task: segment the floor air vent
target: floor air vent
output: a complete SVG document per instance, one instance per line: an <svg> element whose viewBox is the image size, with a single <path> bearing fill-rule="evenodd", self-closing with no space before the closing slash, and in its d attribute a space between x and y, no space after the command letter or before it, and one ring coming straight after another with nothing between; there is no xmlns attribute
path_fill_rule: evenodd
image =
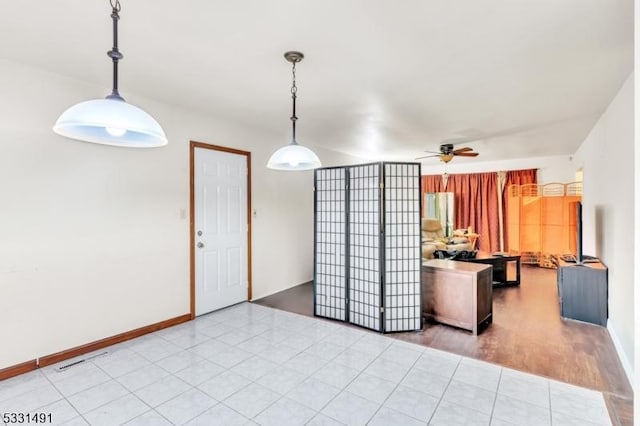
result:
<svg viewBox="0 0 640 426"><path fill-rule="evenodd" d="M88 357L79 359L75 359L67 364L62 365L54 369L58 372L62 372L66 371L71 368L82 364L98 357L104 356L109 354L108 350L100 353Z"/></svg>

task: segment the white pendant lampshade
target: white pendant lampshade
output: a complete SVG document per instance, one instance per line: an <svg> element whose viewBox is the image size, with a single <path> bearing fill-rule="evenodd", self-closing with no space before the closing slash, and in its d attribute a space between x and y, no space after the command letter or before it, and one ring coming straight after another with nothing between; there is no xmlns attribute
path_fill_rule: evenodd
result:
<svg viewBox="0 0 640 426"><path fill-rule="evenodd" d="M297 170L309 170L321 167L321 162L315 153L309 149L296 143L292 143L279 149L272 154L266 167L277 170L286 170L290 171Z"/></svg>
<svg viewBox="0 0 640 426"><path fill-rule="evenodd" d="M143 110L122 100L114 99L96 99L79 103L65 110L52 128L56 133L69 138L106 145L141 148L148 147L159 147L167 144L167 139L165 133L156 120Z"/></svg>
<svg viewBox="0 0 640 426"><path fill-rule="evenodd" d="M293 73L293 82L291 90L293 105L293 112L291 117L292 125L292 141L287 145L274 152L268 160L267 167L271 169L289 171L298 171L314 169L322 166L317 155L311 150L297 143L296 138L296 122L298 118L296 115L296 102L297 94L296 77L295 73L296 69L296 63L301 61L304 56L301 52L293 51L289 51L284 54L286 60L293 64L292 75Z"/></svg>
<svg viewBox="0 0 640 426"><path fill-rule="evenodd" d="M53 126L54 132L63 136L77 140L101 144L123 147L146 148L159 147L167 144L167 139L165 133L156 120L140 108L125 102L118 92L118 63L124 57L118 48L118 24L121 7L119 0L110 0L112 11L111 15L113 26L113 47L107 54L113 61L113 84L112 93L104 99L95 99L79 103L65 110Z"/></svg>

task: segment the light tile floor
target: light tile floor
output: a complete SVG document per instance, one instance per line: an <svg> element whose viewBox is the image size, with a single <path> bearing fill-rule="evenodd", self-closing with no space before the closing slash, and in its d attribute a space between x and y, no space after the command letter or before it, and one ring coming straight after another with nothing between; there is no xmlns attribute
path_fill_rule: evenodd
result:
<svg viewBox="0 0 640 426"><path fill-rule="evenodd" d="M400 341L375 333L248 303L244 303L199 318L195 320L83 356L86 361L62 371L52 366L0 382L0 412L52 413L53 424L76 425L252 425L469 425L610 425L609 416L601 393L440 351Z"/></svg>

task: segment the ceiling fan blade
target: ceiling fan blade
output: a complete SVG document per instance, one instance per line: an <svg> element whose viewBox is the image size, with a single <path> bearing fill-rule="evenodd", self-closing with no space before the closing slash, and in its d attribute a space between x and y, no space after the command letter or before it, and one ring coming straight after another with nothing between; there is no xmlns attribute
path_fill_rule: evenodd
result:
<svg viewBox="0 0 640 426"><path fill-rule="evenodd" d="M428 158L438 157L442 154L434 154L436 155L431 155L423 156L415 158L415 160L423 159Z"/></svg>
<svg viewBox="0 0 640 426"><path fill-rule="evenodd" d="M438 155L442 153L439 151L434 151L426 150L423 152L433 154L438 154Z"/></svg>
<svg viewBox="0 0 640 426"><path fill-rule="evenodd" d="M467 147L462 147L464 148L459 148L454 150L453 153L456 154L463 152L473 151L473 148Z"/></svg>
<svg viewBox="0 0 640 426"><path fill-rule="evenodd" d="M454 153L454 155L459 156L471 157L475 157L479 155L479 153L475 152L462 152L460 153Z"/></svg>

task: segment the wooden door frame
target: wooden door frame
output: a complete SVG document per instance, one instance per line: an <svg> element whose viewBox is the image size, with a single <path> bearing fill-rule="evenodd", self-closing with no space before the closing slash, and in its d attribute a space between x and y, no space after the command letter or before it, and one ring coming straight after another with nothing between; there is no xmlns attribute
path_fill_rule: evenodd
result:
<svg viewBox="0 0 640 426"><path fill-rule="evenodd" d="M194 188L195 180L195 169L194 165L195 159L195 148L200 148L246 156L247 172L247 223L248 227L247 234L247 269L248 277L247 300L251 300L252 296L252 271L251 238L252 233L251 216L251 152L200 142L194 141L190 141L190 239L190 309L191 319L195 319L195 213L195 192Z"/></svg>

